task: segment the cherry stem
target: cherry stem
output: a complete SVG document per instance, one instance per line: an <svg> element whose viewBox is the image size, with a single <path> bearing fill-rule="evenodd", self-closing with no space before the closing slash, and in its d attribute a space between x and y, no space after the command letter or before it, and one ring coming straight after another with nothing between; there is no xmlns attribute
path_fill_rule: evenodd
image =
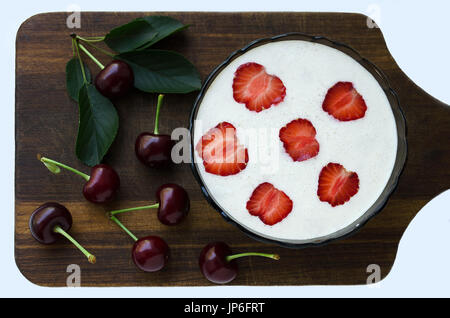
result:
<svg viewBox="0 0 450 318"><path fill-rule="evenodd" d="M102 36L86 37L86 38L76 35L76 38L83 41L88 43L91 42L100 42L104 41L105 37L106 36Z"/></svg>
<svg viewBox="0 0 450 318"><path fill-rule="evenodd" d="M83 82L84 84L88 83L86 76L83 62L81 58L81 56L79 50L79 44L77 40L72 36L72 42L75 47L75 48L80 65L83 78Z"/></svg>
<svg viewBox="0 0 450 318"><path fill-rule="evenodd" d="M96 63L99 68L103 70L104 69L104 65L99 61L95 58L95 56L90 53L82 44L78 43L79 48L93 61Z"/></svg>
<svg viewBox="0 0 450 318"><path fill-rule="evenodd" d="M87 41L84 39L77 36L77 38L83 41L88 45L104 54L110 57L114 58L114 54L103 49L97 46L92 44L93 41ZM96 40L95 42L97 42Z"/></svg>
<svg viewBox="0 0 450 318"><path fill-rule="evenodd" d="M70 171L82 177L87 181L89 181L90 177L90 176L78 170L66 165L45 157L41 157L40 153L37 156L40 161L52 172L54 173L58 173L60 172L56 170L51 166L55 166L60 167Z"/></svg>
<svg viewBox="0 0 450 318"><path fill-rule="evenodd" d="M156 203L156 204L144 206L129 208L117 210L110 211L109 213L112 217L113 216L120 213L131 211L148 209L152 209L157 208L159 207L159 203Z"/></svg>
<svg viewBox="0 0 450 318"><path fill-rule="evenodd" d="M113 221L123 230L135 241L139 240L138 239L135 235L122 224L115 216L110 214L109 217L112 221Z"/></svg>
<svg viewBox="0 0 450 318"><path fill-rule="evenodd" d="M96 260L96 257L92 254L90 253L82 246L72 237L65 231L59 226L58 225L54 227L53 231L62 235L65 237L77 247L87 258L90 264L95 264Z"/></svg>
<svg viewBox="0 0 450 318"><path fill-rule="evenodd" d="M228 262L237 258L249 256L259 256L269 258L276 260L279 260L280 258L281 257L277 254L273 254L259 253L248 252L250 253L242 253L238 254L230 255L226 257L226 261Z"/></svg>
<svg viewBox="0 0 450 318"><path fill-rule="evenodd" d="M76 48L75 40L76 39L72 38L72 43L73 57L75 58L77 55L76 49L75 46Z"/></svg>
<svg viewBox="0 0 450 318"><path fill-rule="evenodd" d="M158 97L156 111L155 119L154 134L159 134L159 117L160 109L162 105L162 103L164 96L163 94L159 94Z"/></svg>

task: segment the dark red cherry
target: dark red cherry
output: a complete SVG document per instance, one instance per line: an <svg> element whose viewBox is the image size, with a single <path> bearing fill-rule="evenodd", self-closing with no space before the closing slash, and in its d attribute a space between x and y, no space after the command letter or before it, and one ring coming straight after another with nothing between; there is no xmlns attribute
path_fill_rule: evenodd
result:
<svg viewBox="0 0 450 318"><path fill-rule="evenodd" d="M199 263L200 269L203 275L210 281L217 284L225 284L230 282L236 278L238 271L238 266L236 261L228 261L226 258L232 254L231 248L227 244L223 242L214 242L206 245L202 250L199 259Z"/></svg>
<svg viewBox="0 0 450 318"><path fill-rule="evenodd" d="M90 176L76 169L48 158L42 156L38 154L38 158L51 172L56 174L60 173L60 168L68 170L82 177L86 182L83 188L83 194L87 200L93 203L104 203L112 200L116 194L120 186L120 180L118 175L114 169L108 165L104 164L99 164L93 167L92 167Z"/></svg>
<svg viewBox="0 0 450 318"><path fill-rule="evenodd" d="M96 258L79 244L75 239L68 234L68 232L72 225L72 216L66 207L58 203L52 202L48 202L37 208L30 216L29 225L32 236L39 242L43 244L52 244L63 235L66 238L76 246L86 257L90 263L96 263Z"/></svg>
<svg viewBox="0 0 450 318"><path fill-rule="evenodd" d="M141 133L137 138L135 144L135 151L136 155L141 162L146 165L153 168L164 168L170 166L172 162L171 153L175 143L171 138L171 136L166 134L159 134L159 115L164 95L160 94L158 97L155 119L154 129L153 133L147 132Z"/></svg>
<svg viewBox="0 0 450 318"><path fill-rule="evenodd" d="M171 151L176 142L171 139L171 136L162 134L156 134L148 132L142 132L137 138L135 144L135 152L138 159L144 164L152 168L165 168L171 165L172 161L171 156Z"/></svg>
<svg viewBox="0 0 450 318"><path fill-rule="evenodd" d="M202 250L199 257L199 266L202 273L209 281L218 284L225 284L231 282L237 276L238 270L238 266L235 259L248 256L261 256L278 260L279 256L276 254L254 253L253 252L249 253L232 254L231 248L225 242L214 242L206 245Z"/></svg>
<svg viewBox="0 0 450 318"><path fill-rule="evenodd" d="M95 203L103 203L108 202L112 200L116 194L120 186L120 180L118 175L115 170L108 165L104 164L100 164L95 166L91 170L91 174L89 180L85 184L83 188L83 194L88 201Z"/></svg>
<svg viewBox="0 0 450 318"><path fill-rule="evenodd" d="M136 266L143 271L148 272L153 272L161 270L167 263L170 255L170 251L169 247L165 241L161 238L157 236L149 236L138 239L134 244L132 250L132 258Z"/></svg>
<svg viewBox="0 0 450 318"><path fill-rule="evenodd" d="M190 202L188 194L184 188L176 184L164 184L158 188L156 194L158 205L158 218L163 224L168 225L175 225L181 222L187 215L189 211L190 207Z"/></svg>
<svg viewBox="0 0 450 318"><path fill-rule="evenodd" d="M58 240L62 236L55 232L54 228L59 225L64 231L68 231L72 225L72 217L69 211L61 204L53 202L48 202L37 208L32 214L29 221L29 225L32 236L39 242L43 244L51 244Z"/></svg>
<svg viewBox="0 0 450 318"><path fill-rule="evenodd" d="M134 77L133 72L130 66L126 63L122 61L118 60L114 60L106 65L105 68L100 71L96 77L94 82L97 89L102 95L111 99L115 99L121 97L125 95L130 91L133 86L134 82Z"/></svg>
<svg viewBox="0 0 450 318"><path fill-rule="evenodd" d="M149 236L138 239L126 226L122 224L117 217L110 213L109 217L114 222L132 238L135 242L132 249L132 259L136 266L143 271L148 272L154 272L162 269L167 263L170 256L170 249L166 242L161 238L157 236Z"/></svg>
<svg viewBox="0 0 450 318"><path fill-rule="evenodd" d="M170 183L159 186L156 192L156 197L157 203L149 205L110 211L109 215L113 217L117 214L132 211L158 208L157 215L160 222L166 225L175 225L181 222L188 214L190 207L190 202L188 194L184 188L176 184Z"/></svg>

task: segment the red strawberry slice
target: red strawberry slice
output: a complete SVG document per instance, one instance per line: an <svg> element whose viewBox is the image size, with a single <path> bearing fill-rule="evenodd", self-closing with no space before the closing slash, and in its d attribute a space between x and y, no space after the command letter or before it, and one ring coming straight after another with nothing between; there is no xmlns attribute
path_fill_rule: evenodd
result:
<svg viewBox="0 0 450 318"><path fill-rule="evenodd" d="M267 225L273 225L281 221L292 211L293 203L291 199L282 191L279 190L270 183L266 182L259 185L253 192L246 205L248 212L252 215L257 216Z"/></svg>
<svg viewBox="0 0 450 318"><path fill-rule="evenodd" d="M317 194L320 200L328 202L332 206L342 205L358 192L359 188L359 179L357 173L345 169L341 164L334 163L330 163L322 169L319 176L319 180Z"/></svg>
<svg viewBox="0 0 450 318"><path fill-rule="evenodd" d="M332 86L328 91L322 105L323 110L327 112L335 118L341 121L349 121L358 119L364 117L367 107L363 98L356 90L351 82L339 82Z"/></svg>
<svg viewBox="0 0 450 318"><path fill-rule="evenodd" d="M202 157L205 170L210 173L222 176L234 175L245 169L249 159L247 150L244 146L240 145L236 133L236 128L231 124L227 122L221 122L215 127L211 129L204 135L196 145L196 149L200 157Z"/></svg>
<svg viewBox="0 0 450 318"><path fill-rule="evenodd" d="M286 89L281 80L277 76L267 74L264 66L253 62L249 62L238 67L235 73L232 88L233 86L233 98L239 103L244 103L249 110L257 112L270 108L272 105L276 105L283 101L286 94Z"/></svg>
<svg viewBox="0 0 450 318"><path fill-rule="evenodd" d="M279 137L283 144L286 151L294 161L298 161L298 162L306 160L316 156L319 151L319 144L315 138L316 134L316 130L309 120L299 118L290 122L280 130Z"/></svg>

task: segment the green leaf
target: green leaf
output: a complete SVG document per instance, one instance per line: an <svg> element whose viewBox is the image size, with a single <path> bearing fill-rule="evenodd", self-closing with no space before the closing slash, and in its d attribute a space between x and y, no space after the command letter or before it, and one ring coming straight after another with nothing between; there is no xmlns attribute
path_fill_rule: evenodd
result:
<svg viewBox="0 0 450 318"><path fill-rule="evenodd" d="M79 93L79 123L78 134L76 144L76 155L83 163L89 166L93 166L100 163L106 153L114 140L117 133L119 122L117 111L111 101L98 92L94 85L88 83L83 85Z"/></svg>
<svg viewBox="0 0 450 318"><path fill-rule="evenodd" d="M152 93L187 93L201 89L201 81L200 76L194 65L181 55L175 52L162 50L155 50L125 52L115 57L129 64L133 71L134 75L134 86L141 91Z"/></svg>
<svg viewBox="0 0 450 318"><path fill-rule="evenodd" d="M66 86L68 94L72 99L78 102L78 95L80 90L84 83L83 77L80 64L79 59L74 56L66 65ZM84 63L84 68L87 81L90 82L91 80L91 74L87 66Z"/></svg>
<svg viewBox="0 0 450 318"><path fill-rule="evenodd" d="M154 29L146 20L140 18L132 21L128 23L115 28L110 31L105 37L104 41L110 48L119 53L131 51L145 45L151 41L156 37L157 33Z"/></svg>
<svg viewBox="0 0 450 318"><path fill-rule="evenodd" d="M151 26L157 33L157 34L152 40L142 47L139 47L139 50L144 49L169 36L190 26L188 25L184 25L179 21L173 18L165 16L149 16L141 18L148 22Z"/></svg>
<svg viewBox="0 0 450 318"><path fill-rule="evenodd" d="M42 163L46 166L49 171L55 174L59 174L61 171L60 167L59 167L56 165L49 162L46 162L42 161Z"/></svg>

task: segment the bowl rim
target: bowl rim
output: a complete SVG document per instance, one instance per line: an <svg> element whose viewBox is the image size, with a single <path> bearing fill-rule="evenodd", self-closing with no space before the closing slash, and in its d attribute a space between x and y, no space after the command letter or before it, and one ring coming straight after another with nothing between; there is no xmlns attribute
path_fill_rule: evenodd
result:
<svg viewBox="0 0 450 318"><path fill-rule="evenodd" d="M397 94L391 87L385 74L374 64L362 56L349 45L321 36L315 36L300 32L290 32L274 36L256 39L240 49L233 52L221 63L213 69L204 82L194 102L189 119L190 147L190 166L193 174L204 196L208 202L227 222L232 224L251 238L264 243L274 244L288 248L301 248L325 245L336 240L345 238L354 234L359 230L370 220L382 211L398 184L399 178L404 169L407 158L407 136L406 119ZM370 72L381 86L387 97L393 113L397 130L397 153L393 169L385 187L376 201L357 219L342 229L323 236L305 240L278 240L274 238L270 238L252 231L227 215L209 192L200 175L195 158L194 133L194 126L196 115L203 98L209 87L219 73L235 59L250 50L261 45L286 40L299 40L322 44L336 49L348 55L355 60L369 72Z"/></svg>

